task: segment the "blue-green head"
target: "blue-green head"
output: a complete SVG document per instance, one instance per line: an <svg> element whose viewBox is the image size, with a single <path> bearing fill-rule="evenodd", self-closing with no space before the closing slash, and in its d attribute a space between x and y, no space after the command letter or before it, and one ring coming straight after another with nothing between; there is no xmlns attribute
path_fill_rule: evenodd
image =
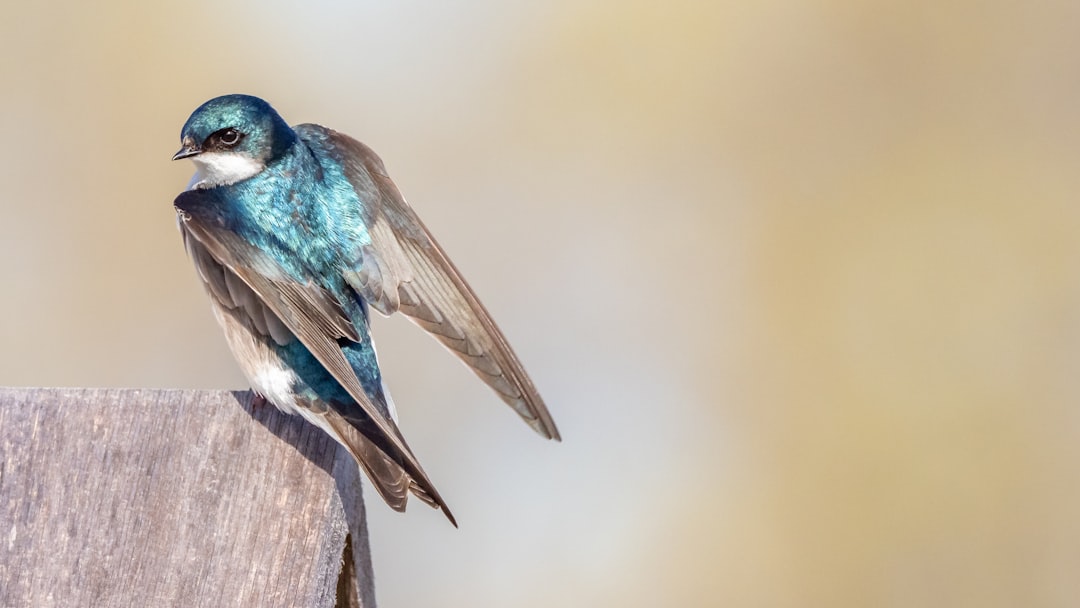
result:
<svg viewBox="0 0 1080 608"><path fill-rule="evenodd" d="M189 158L195 162L199 174L196 187L210 187L234 183L254 176L290 147L296 141L296 134L269 104L257 97L234 94L214 98L199 106L188 119L181 131L182 148L174 155L173 159Z"/></svg>

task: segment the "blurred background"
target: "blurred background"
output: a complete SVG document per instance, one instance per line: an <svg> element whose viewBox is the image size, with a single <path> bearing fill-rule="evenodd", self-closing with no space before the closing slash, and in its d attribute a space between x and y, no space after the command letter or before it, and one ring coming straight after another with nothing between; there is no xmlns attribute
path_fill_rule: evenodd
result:
<svg viewBox="0 0 1080 608"><path fill-rule="evenodd" d="M264 96L292 123L319 122L355 136L379 151L395 180L492 311L544 394L566 440L543 442L438 345L402 319L378 320L374 331L409 441L459 518L460 531L417 502L402 516L368 495L378 595L382 606L1075 606L1080 596L1080 304L1080 3L793 1L733 2L501 1L9 2L0 11L0 284L0 385L243 388L180 242L171 203L193 172L190 163L170 163L182 123L198 104L218 94L241 92Z"/></svg>

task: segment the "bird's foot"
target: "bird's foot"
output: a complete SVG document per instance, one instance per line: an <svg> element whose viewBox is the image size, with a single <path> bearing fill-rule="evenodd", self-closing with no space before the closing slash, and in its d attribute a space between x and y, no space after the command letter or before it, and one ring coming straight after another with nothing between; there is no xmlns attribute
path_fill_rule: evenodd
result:
<svg viewBox="0 0 1080 608"><path fill-rule="evenodd" d="M253 397L251 401L252 410L253 412L263 408L268 405L268 400L264 396L257 392L252 391L253 393Z"/></svg>

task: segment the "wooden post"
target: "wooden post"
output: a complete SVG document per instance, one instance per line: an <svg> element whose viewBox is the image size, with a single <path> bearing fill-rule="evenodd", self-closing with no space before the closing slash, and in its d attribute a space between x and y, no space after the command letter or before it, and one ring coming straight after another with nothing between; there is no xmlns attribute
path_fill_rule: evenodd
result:
<svg viewBox="0 0 1080 608"><path fill-rule="evenodd" d="M358 467L328 436L298 417L282 414L269 404L252 410L251 393L219 391L0 388L0 606L257 606L374 607L373 580Z"/></svg>

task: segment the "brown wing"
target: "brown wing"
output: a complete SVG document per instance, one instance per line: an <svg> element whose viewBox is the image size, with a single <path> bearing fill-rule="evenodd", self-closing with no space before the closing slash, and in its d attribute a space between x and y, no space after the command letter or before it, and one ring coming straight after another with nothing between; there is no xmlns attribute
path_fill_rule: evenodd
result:
<svg viewBox="0 0 1080 608"><path fill-rule="evenodd" d="M466 364L535 430L545 437L559 440L560 436L553 420L537 390L505 338L473 291L389 178L379 157L365 145L347 136L316 125L303 125L296 130L303 136L309 130L315 130L332 148L328 151L342 162L347 176L364 202L370 204L368 223L373 245L361 252L363 257L357 270L345 274L346 279L374 308L387 315L399 310L430 333Z"/></svg>
<svg viewBox="0 0 1080 608"><path fill-rule="evenodd" d="M366 413L377 434L387 444L381 448L350 425L341 415L325 404L299 403L305 418L319 426L344 445L364 468L390 506L401 511L405 504L404 490L410 489L426 503L441 508L455 526L454 518L392 421L371 401L337 343L338 338L360 341L356 329L330 294L312 282L301 284L290 277L277 263L234 233L203 217L198 192L184 192L176 201L183 237L212 298L226 307L226 331L230 315L234 323L248 323L248 329L270 336L277 341L288 339L276 325L281 324L312 353ZM242 318L233 314L241 308L246 312ZM406 472L411 479L403 480L398 470ZM246 289L234 284L238 278Z"/></svg>

